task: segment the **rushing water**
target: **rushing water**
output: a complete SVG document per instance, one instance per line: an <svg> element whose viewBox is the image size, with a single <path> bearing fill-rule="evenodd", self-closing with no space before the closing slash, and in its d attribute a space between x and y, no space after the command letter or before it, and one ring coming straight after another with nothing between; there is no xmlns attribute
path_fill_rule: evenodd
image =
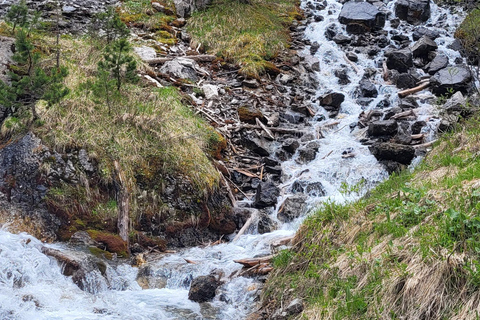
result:
<svg viewBox="0 0 480 320"><path fill-rule="evenodd" d="M0 229L0 319L221 319L244 319L253 308L260 286L256 280L234 275L242 268L232 260L265 255L271 253L270 244L277 239L292 235L305 217L282 225L276 218L276 212L272 212L271 217L279 223L279 230L261 235L257 234L254 226L237 241L203 248L198 247L184 250L175 254L167 254L150 263L151 278L158 279L160 289L142 289L136 280L138 269L125 264L107 267L106 278L97 273L87 275L91 293L80 290L69 277L63 276L57 262L41 253L41 242L26 234L15 235ZM359 53L359 75L343 60L343 52L334 42L325 40L324 32L327 26L338 22L337 18L342 6L339 2L329 0L326 9L317 12L325 17L324 21L309 24L306 31L306 37L321 44L316 56L320 61L320 72L316 73L320 81L319 96L331 90L347 94L338 118L321 121L313 121L310 127L313 132L322 131L324 138L316 141L321 145L316 159L308 164L299 164L293 159L282 164L284 174L280 203L290 194L293 181L300 180L322 183L327 195L320 197L310 197L307 201L311 208L328 199L340 202L353 200L363 193L341 193L342 186L362 185L364 191L369 189L387 177L387 173L370 153L367 147L358 142L365 132L357 129L351 131L350 124L356 122L360 113L365 109L372 108L383 99L389 99L393 107L397 101L395 87L384 82L380 74L374 79L380 95L367 107L361 107L355 100L355 90L366 68L380 68L383 51L373 58ZM440 48L449 58L452 64L458 53L446 47L453 42L452 33L462 18L462 14L454 14L432 5L432 17L426 24L438 30L441 35L436 41ZM195 277L208 274L215 270L222 270L225 282L213 302L200 304L189 301L187 296L190 282ZM422 108L419 114L419 120L426 120L429 125L423 130L432 132L438 121L433 117L435 110L429 104L430 100L427 93L421 103ZM335 69L346 69L351 83L342 87L333 73ZM342 152L349 149L356 154L353 158L342 158ZM65 245L50 245L64 251L73 250ZM387 2L388 11L393 12L394 1ZM335 120L339 122L335 127L325 126ZM320 107L316 120L325 112ZM72 253L81 258L86 254L81 252ZM194 260L196 264L186 263L184 259ZM388 21L385 30L391 31Z"/></svg>

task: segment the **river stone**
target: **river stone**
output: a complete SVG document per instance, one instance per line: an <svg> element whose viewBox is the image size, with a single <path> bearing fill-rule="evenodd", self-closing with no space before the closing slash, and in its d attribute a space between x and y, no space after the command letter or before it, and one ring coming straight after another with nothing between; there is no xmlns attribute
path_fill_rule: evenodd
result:
<svg viewBox="0 0 480 320"><path fill-rule="evenodd" d="M360 88L359 86L361 96L367 98L372 98L377 97L378 93L378 92L374 84L370 81L366 79L364 79L360 81Z"/></svg>
<svg viewBox="0 0 480 320"><path fill-rule="evenodd" d="M414 41L416 41L420 39L421 37L426 36L433 40L434 40L440 36L440 34L438 31L427 28L423 26L422 26L415 28L415 29L412 35Z"/></svg>
<svg viewBox="0 0 480 320"><path fill-rule="evenodd" d="M430 80L431 85L431 89L434 94L439 95L447 94L451 90L455 91L453 92L460 91L466 93L471 89L472 83L472 75L468 67L461 65L457 65L442 69L433 75Z"/></svg>
<svg viewBox="0 0 480 320"><path fill-rule="evenodd" d="M330 93L323 96L319 99L319 104L322 106L328 111L338 110L345 99L345 95L342 93L332 92L334 93Z"/></svg>
<svg viewBox="0 0 480 320"><path fill-rule="evenodd" d="M276 184L271 181L261 182L257 187L255 199L253 206L256 208L263 208L273 206L277 203L277 199L280 193L279 189Z"/></svg>
<svg viewBox="0 0 480 320"><path fill-rule="evenodd" d="M305 212L307 196L303 195L295 195L287 198L282 205L283 209L277 213L277 217L280 221L285 222L289 222L302 215Z"/></svg>
<svg viewBox="0 0 480 320"><path fill-rule="evenodd" d="M194 60L186 58L176 58L172 60L165 62L158 72L172 76L182 79L187 79L195 81L198 80L196 69L196 63Z"/></svg>
<svg viewBox="0 0 480 320"><path fill-rule="evenodd" d="M261 138L258 138L252 134L247 134L242 138L241 143L247 148L253 152L261 156L269 156L270 154L268 142Z"/></svg>
<svg viewBox="0 0 480 320"><path fill-rule="evenodd" d="M409 165L413 159L415 155L415 151L414 147L410 146L397 144L393 143L374 143L369 149L378 161L387 160L394 161L398 162L402 164Z"/></svg>
<svg viewBox="0 0 480 320"><path fill-rule="evenodd" d="M437 54L436 56L427 66L428 74L433 75L440 70L445 68L449 65L449 60L447 56L443 54Z"/></svg>
<svg viewBox="0 0 480 320"><path fill-rule="evenodd" d="M453 96L449 98L443 106L443 109L449 114L460 113L465 111L466 109L467 104L466 100L463 95L460 91L457 91Z"/></svg>
<svg viewBox="0 0 480 320"><path fill-rule="evenodd" d="M292 184L291 191L292 193L296 194L300 193L304 193L310 196L316 197L325 196L325 191L322 184L319 182L310 182L303 180L297 180Z"/></svg>
<svg viewBox="0 0 480 320"><path fill-rule="evenodd" d="M215 297L217 288L222 284L217 280L215 276L211 275L206 276L200 276L194 279L191 284L188 295L188 299L197 302L202 302L211 301Z"/></svg>
<svg viewBox="0 0 480 320"><path fill-rule="evenodd" d="M304 308L303 302L299 299L297 298L293 300L292 300L286 308L285 311L289 317L290 316L296 315L302 312Z"/></svg>
<svg viewBox="0 0 480 320"><path fill-rule="evenodd" d="M430 17L431 10L430 9L430 0L398 0L395 6L395 14L399 19L404 20L413 25L418 25L428 20Z"/></svg>
<svg viewBox="0 0 480 320"><path fill-rule="evenodd" d="M426 126L426 122L422 120L418 120L420 121L415 121L411 126L411 130L412 134L419 134L424 126Z"/></svg>
<svg viewBox="0 0 480 320"><path fill-rule="evenodd" d="M385 136L394 135L397 133L398 127L398 123L394 120L379 120L381 121L376 121L369 124L368 130L368 134L371 136Z"/></svg>
<svg viewBox="0 0 480 320"><path fill-rule="evenodd" d="M271 232L275 230L277 226L275 222L272 219L267 213L261 211L259 215L257 226L257 230L259 234L263 234Z"/></svg>
<svg viewBox="0 0 480 320"><path fill-rule="evenodd" d="M347 25L346 30L350 33L364 33L384 28L385 22L385 15L378 10L376 6L373 5L368 2L357 2L351 1L344 4L341 11L338 19L340 23Z"/></svg>
<svg viewBox="0 0 480 320"><path fill-rule="evenodd" d="M413 57L416 57L427 58L429 53L436 50L438 47L436 43L433 40L426 36L424 36L418 40L412 47L412 51Z"/></svg>
<svg viewBox="0 0 480 320"><path fill-rule="evenodd" d="M299 163L307 163L315 159L317 153L319 148L319 144L315 141L311 141L306 145L298 149L298 152L299 156L296 161Z"/></svg>
<svg viewBox="0 0 480 320"><path fill-rule="evenodd" d="M412 53L410 49L406 48L407 49L396 50L386 53L387 59L387 66L389 69L393 69L398 71L402 73L407 72L413 65L413 57Z"/></svg>
<svg viewBox="0 0 480 320"><path fill-rule="evenodd" d="M295 152L298 148L300 145L298 141L298 139L289 138L284 141L281 148L290 153L295 153Z"/></svg>
<svg viewBox="0 0 480 320"><path fill-rule="evenodd" d="M409 73L402 73L400 74L399 74L396 80L396 84L397 88L403 89L412 88L416 86L417 80L414 76Z"/></svg>

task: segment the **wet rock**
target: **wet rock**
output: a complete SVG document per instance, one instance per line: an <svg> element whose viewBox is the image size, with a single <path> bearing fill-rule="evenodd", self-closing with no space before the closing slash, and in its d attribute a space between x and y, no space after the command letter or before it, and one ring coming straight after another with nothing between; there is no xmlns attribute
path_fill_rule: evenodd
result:
<svg viewBox="0 0 480 320"><path fill-rule="evenodd" d="M443 132L447 132L453 129L455 124L457 123L459 119L457 115L453 114L447 114L443 116L438 127L438 132L443 133Z"/></svg>
<svg viewBox="0 0 480 320"><path fill-rule="evenodd" d="M339 81L337 82L341 85L346 85L350 83L350 78L349 80L348 74L346 69L338 69L334 71L334 75L338 78Z"/></svg>
<svg viewBox="0 0 480 320"><path fill-rule="evenodd" d="M467 108L467 102L462 93L460 92L456 92L453 96L449 98L443 106L443 109L449 114L464 114Z"/></svg>
<svg viewBox="0 0 480 320"><path fill-rule="evenodd" d="M325 195L325 190L320 182L310 182L302 180L296 180L292 185L291 189L292 193L296 194L299 193L304 193L310 196L316 197L320 197Z"/></svg>
<svg viewBox="0 0 480 320"><path fill-rule="evenodd" d="M336 24L332 23L325 29L325 37L329 40L333 40L334 37L340 32Z"/></svg>
<svg viewBox="0 0 480 320"><path fill-rule="evenodd" d="M252 208L248 208L234 207L233 209L234 221L236 225L237 229L241 229L254 212L258 211L257 210Z"/></svg>
<svg viewBox="0 0 480 320"><path fill-rule="evenodd" d="M394 135L397 133L398 127L398 123L394 120L383 120L379 121L376 121L369 124L368 130L368 134L371 136L387 136Z"/></svg>
<svg viewBox="0 0 480 320"><path fill-rule="evenodd" d="M304 60L304 64L306 69L311 72L316 71L320 71L320 62L318 58L311 56L306 56Z"/></svg>
<svg viewBox="0 0 480 320"><path fill-rule="evenodd" d="M277 199L280 193L279 189L274 182L270 181L265 182L261 182L258 186L256 192L255 200L253 204L254 208L263 208L275 205L277 203Z"/></svg>
<svg viewBox="0 0 480 320"><path fill-rule="evenodd" d="M351 38L343 34L339 33L337 33L332 39L335 43L341 45L341 44L345 44L350 43L351 39Z"/></svg>
<svg viewBox="0 0 480 320"><path fill-rule="evenodd" d="M284 222L288 222L293 220L297 218L303 214L306 207L307 196L303 195L296 195L287 198L282 205L283 209L277 213L277 217L280 221Z"/></svg>
<svg viewBox="0 0 480 320"><path fill-rule="evenodd" d="M449 60L447 56L443 54L437 54L435 58L427 65L427 70L430 75L432 75L439 71L439 70L443 69L447 67L449 63Z"/></svg>
<svg viewBox="0 0 480 320"><path fill-rule="evenodd" d="M430 0L398 0L395 7L395 14L399 19L404 20L411 24L416 25L420 24L426 21L430 18Z"/></svg>
<svg viewBox="0 0 480 320"><path fill-rule="evenodd" d="M395 173L399 173L406 168L406 165L400 163L395 161L387 160L389 161L385 160L383 161L379 161L385 168L389 174Z"/></svg>
<svg viewBox="0 0 480 320"><path fill-rule="evenodd" d="M251 124L256 124L256 119L262 121L264 120L264 116L260 110L256 108L254 108L250 106L240 106L237 110L238 115L241 122L243 122Z"/></svg>
<svg viewBox="0 0 480 320"><path fill-rule="evenodd" d="M355 53L351 52L348 52L346 55L349 60L353 62L357 62L358 61L358 57Z"/></svg>
<svg viewBox="0 0 480 320"><path fill-rule="evenodd" d="M329 112L330 117L335 117L339 112L341 105L345 99L345 95L342 93L332 92L334 93L330 93L323 96L319 99L319 103L325 110Z"/></svg>
<svg viewBox="0 0 480 320"><path fill-rule="evenodd" d="M276 79L276 81L283 85L286 85L290 83L294 80L294 76L289 74L279 74Z"/></svg>
<svg viewBox="0 0 480 320"><path fill-rule="evenodd" d="M300 163L307 163L315 159L317 153L319 148L319 144L314 141L310 141L307 145L300 148L298 150L299 157L296 161Z"/></svg>
<svg viewBox="0 0 480 320"><path fill-rule="evenodd" d="M216 277L212 275L206 276L200 276L194 279L193 280L189 290L188 299L197 302L202 302L211 301L215 297L217 288L222 284L218 281Z"/></svg>
<svg viewBox="0 0 480 320"><path fill-rule="evenodd" d="M426 36L424 36L418 40L412 47L411 49L412 51L413 57L420 57L426 59L428 58L428 54L433 51L437 50L438 46L437 45L433 40Z"/></svg>
<svg viewBox="0 0 480 320"><path fill-rule="evenodd" d="M357 2L351 1L344 4L340 13L339 18L339 22L346 25L347 32L356 34L370 32L376 30L382 29L385 24L385 15L378 10L376 6L373 5L368 2Z"/></svg>
<svg viewBox="0 0 480 320"><path fill-rule="evenodd" d="M70 243L77 245L92 246L96 246L99 244L95 241L94 241L86 231L77 231L72 235L70 239Z"/></svg>
<svg viewBox="0 0 480 320"><path fill-rule="evenodd" d="M440 34L438 31L421 26L416 28L415 29L412 35L414 41L416 41L420 39L421 37L426 36L431 39L434 40L440 36Z"/></svg>
<svg viewBox="0 0 480 320"><path fill-rule="evenodd" d="M275 230L277 226L276 225L276 224L268 214L264 212L260 212L259 218L258 220L257 229L258 233L262 234L271 232Z"/></svg>
<svg viewBox="0 0 480 320"><path fill-rule="evenodd" d="M312 43L310 49L310 53L311 55L315 55L315 54L318 50L320 48L320 44L316 41Z"/></svg>
<svg viewBox="0 0 480 320"><path fill-rule="evenodd" d="M371 81L365 79L360 81L360 86L359 88L361 96L366 98L373 97L377 97L378 93L378 92L375 86Z"/></svg>
<svg viewBox="0 0 480 320"><path fill-rule="evenodd" d="M251 134L246 134L241 141L241 142L244 146L253 152L261 156L269 156L270 154L268 143L263 139L259 138L256 137Z"/></svg>
<svg viewBox="0 0 480 320"><path fill-rule="evenodd" d="M471 85L472 76L470 71L468 67L461 65L449 67L440 70L431 77L430 81L431 85L431 89L434 94L439 95L445 94L449 92L449 90L453 90L454 92L459 91L466 93L471 89Z"/></svg>
<svg viewBox="0 0 480 320"><path fill-rule="evenodd" d="M391 27L394 29L398 28L401 22L400 19L396 18L395 19L391 19L390 22Z"/></svg>
<svg viewBox="0 0 480 320"><path fill-rule="evenodd" d="M416 86L417 80L414 76L409 73L401 73L403 74L399 74L396 80L396 84L397 88L403 89L412 88Z"/></svg>
<svg viewBox="0 0 480 320"><path fill-rule="evenodd" d="M398 106L404 110L410 109L414 109L419 107L418 103L417 102L414 97L409 96L411 97L407 97L401 100Z"/></svg>
<svg viewBox="0 0 480 320"><path fill-rule="evenodd" d="M411 146L397 144L391 143L374 143L369 149L378 161L387 160L394 161L398 162L402 164L409 165L413 159L415 155L415 149Z"/></svg>
<svg viewBox="0 0 480 320"><path fill-rule="evenodd" d="M412 124L411 129L412 134L419 134L424 126L426 126L426 122L424 121L417 121Z"/></svg>
<svg viewBox="0 0 480 320"><path fill-rule="evenodd" d="M394 107L387 110L386 110L384 115L383 120L388 120L393 116L403 111L403 109L399 107Z"/></svg>
<svg viewBox="0 0 480 320"><path fill-rule="evenodd" d="M411 50L407 48L408 49L404 49L392 51L388 53L386 53L387 59L387 66L389 69L393 69L398 71L402 73L407 72L413 65L413 56Z"/></svg>
<svg viewBox="0 0 480 320"><path fill-rule="evenodd" d="M182 79L188 79L194 81L198 80L197 71L196 73L197 65L194 60L186 58L176 58L173 60L165 62L159 70L159 72Z"/></svg>
<svg viewBox="0 0 480 320"><path fill-rule="evenodd" d="M295 152L300 145L297 139L296 139L291 138L287 139L283 142L282 147L284 150L290 153L295 153Z"/></svg>

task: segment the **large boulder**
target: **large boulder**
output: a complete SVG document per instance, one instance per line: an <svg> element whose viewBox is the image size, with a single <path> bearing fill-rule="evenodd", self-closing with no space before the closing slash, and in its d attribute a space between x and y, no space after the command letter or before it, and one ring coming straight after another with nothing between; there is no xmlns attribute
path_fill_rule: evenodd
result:
<svg viewBox="0 0 480 320"><path fill-rule="evenodd" d="M454 92L459 91L466 93L471 89L472 82L472 75L469 68L463 65L457 65L442 69L433 75L430 80L432 92L437 95L442 95L448 93L453 90Z"/></svg>
<svg viewBox="0 0 480 320"><path fill-rule="evenodd" d="M178 16L182 18L186 18L190 16L194 12L199 10L204 9L213 1L209 0L174 0L174 3L177 15Z"/></svg>
<svg viewBox="0 0 480 320"><path fill-rule="evenodd" d="M195 61L191 59L185 58L176 58L172 60L165 62L159 70L159 72L182 79L187 79L195 81L199 78L196 71L198 67Z"/></svg>
<svg viewBox="0 0 480 320"><path fill-rule="evenodd" d="M345 99L345 95L342 93L333 92L327 94L323 96L319 99L319 103L325 110L329 112L330 117L335 117L339 112L341 104L343 103Z"/></svg>
<svg viewBox="0 0 480 320"><path fill-rule="evenodd" d="M398 0L395 7L395 14L399 19L404 20L411 24L416 25L420 24L426 21L430 18L431 9L430 11L430 0Z"/></svg>
<svg viewBox="0 0 480 320"><path fill-rule="evenodd" d="M193 280L189 290L188 299L197 302L202 302L211 301L215 297L217 288L222 284L218 281L216 277L212 275L206 276L200 276L194 279Z"/></svg>
<svg viewBox="0 0 480 320"><path fill-rule="evenodd" d="M426 36L422 36L412 47L413 58L414 57L427 58L429 53L436 50L438 47L436 43L433 40Z"/></svg>
<svg viewBox="0 0 480 320"><path fill-rule="evenodd" d="M263 208L273 206L277 203L277 199L280 193L278 188L271 180L266 182L262 182L258 185L255 198L253 205L256 208Z"/></svg>
<svg viewBox="0 0 480 320"><path fill-rule="evenodd" d="M372 153L378 161L388 160L389 161L394 161L402 164L409 165L415 156L415 149L411 146L407 145L403 145L392 143L376 143L369 147L369 148Z"/></svg>
<svg viewBox="0 0 480 320"><path fill-rule="evenodd" d="M435 57L426 67L427 70L430 75L434 75L438 71L447 67L449 63L449 60L447 56L443 54L437 54Z"/></svg>
<svg viewBox="0 0 480 320"><path fill-rule="evenodd" d="M351 1L344 4L339 16L339 22L348 26L346 28L347 32L357 34L364 33L384 28L385 22L385 15L379 11L377 7L368 2L357 2Z"/></svg>
<svg viewBox="0 0 480 320"><path fill-rule="evenodd" d="M406 48L407 49L396 50L386 53L387 59L387 68L392 69L399 71L401 73L407 72L413 65L413 57L412 53L410 49Z"/></svg>
<svg viewBox="0 0 480 320"><path fill-rule="evenodd" d="M295 195L287 198L284 202L281 209L278 213L277 217L281 222L287 222L291 221L300 216L305 212L307 196L303 195Z"/></svg>
<svg viewBox="0 0 480 320"><path fill-rule="evenodd" d="M398 123L394 120L383 120L379 121L376 121L369 124L368 130L368 134L371 136L389 136L394 135L397 133L398 127Z"/></svg>

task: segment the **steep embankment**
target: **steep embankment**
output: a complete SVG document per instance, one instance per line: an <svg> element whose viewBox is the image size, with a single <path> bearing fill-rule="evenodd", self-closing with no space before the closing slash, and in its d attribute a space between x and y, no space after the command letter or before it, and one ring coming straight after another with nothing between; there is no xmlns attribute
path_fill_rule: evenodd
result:
<svg viewBox="0 0 480 320"><path fill-rule="evenodd" d="M315 319L477 319L480 311L479 284L479 266L478 253L480 248L479 191L480 183L478 98L476 92L465 103L451 98L444 107L450 108L454 106L464 114L474 114L471 118L462 121L449 133L444 134L419 166L413 170L394 175L356 202L343 204L325 203L306 220L296 235L292 248L280 252L274 259L275 270L270 276L263 294L263 303L272 318L282 319L281 310L297 297L303 300L307 306L298 318ZM467 45L468 57L473 58L478 49L478 27L472 22L478 19L478 10L473 10L456 33Z"/></svg>

